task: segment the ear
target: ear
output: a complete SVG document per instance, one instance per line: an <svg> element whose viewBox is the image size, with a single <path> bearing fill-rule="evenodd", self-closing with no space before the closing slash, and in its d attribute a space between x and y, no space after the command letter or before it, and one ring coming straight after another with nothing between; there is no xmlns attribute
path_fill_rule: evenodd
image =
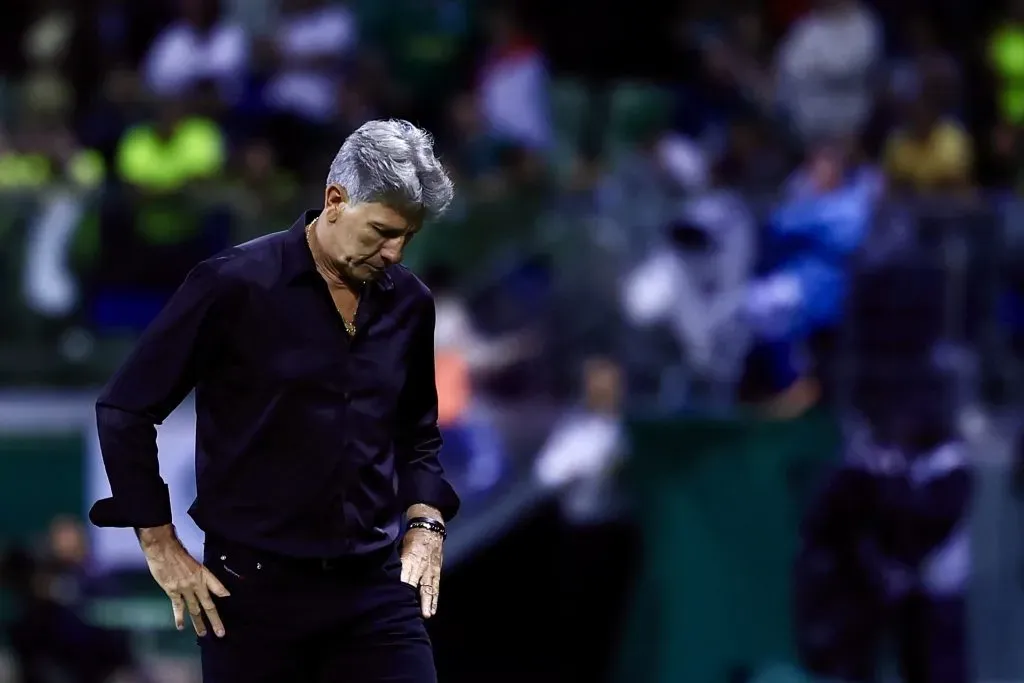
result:
<svg viewBox="0 0 1024 683"><path fill-rule="evenodd" d="M343 209L344 205L348 203L349 197L347 190L343 186L336 184L331 184L326 187L325 192L324 213L328 220L332 221L336 219Z"/></svg>

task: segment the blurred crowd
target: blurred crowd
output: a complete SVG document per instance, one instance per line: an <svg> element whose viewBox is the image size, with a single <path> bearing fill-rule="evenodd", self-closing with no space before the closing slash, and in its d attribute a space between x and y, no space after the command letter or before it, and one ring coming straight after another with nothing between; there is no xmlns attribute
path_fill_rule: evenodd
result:
<svg viewBox="0 0 1024 683"><path fill-rule="evenodd" d="M121 345L144 327L194 264L226 246L284 228L304 209L320 204L326 168L344 137L369 118L404 117L430 129L459 190L455 207L410 244L408 262L437 295L437 373L446 461L468 499L485 496L519 472L563 494L569 526L620 528L621 501L609 491L628 451L622 423L624 404L729 412L749 403L774 419L796 418L819 404L853 404L871 441L834 485L842 499L873 475L883 477L885 504L860 516L878 527L848 529L849 513L824 503L807 522L818 568L871 541L869 563L897 599L914 596L907 619L922 619L915 573L928 554L951 539L968 495L956 487L951 501L921 496L905 506L904 485L918 491L964 468L951 433L924 433L927 421L957 422L966 401L960 380L978 357L1005 369L990 343L1024 341L1024 294L1011 216L1024 179L1024 3L904 2L808 0L648 3L597 10L588 3L488 2L469 0L39 0L11 2L0 30L0 271L10 285L0 298L6 334L0 341L0 371L8 384L97 384L124 353ZM859 663L827 651L831 641L809 647L825 674L857 679ZM937 637L956 640L962 604L946 599L938 608L951 627ZM950 512L920 547L916 516L932 518L937 507ZM871 534L895 518L911 521L880 540ZM849 532L838 549L821 539L838 526Z"/></svg>

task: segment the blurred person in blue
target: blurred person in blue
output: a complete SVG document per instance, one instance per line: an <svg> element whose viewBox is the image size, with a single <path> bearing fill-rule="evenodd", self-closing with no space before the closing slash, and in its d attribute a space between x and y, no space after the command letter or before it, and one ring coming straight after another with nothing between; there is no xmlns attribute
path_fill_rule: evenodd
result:
<svg viewBox="0 0 1024 683"><path fill-rule="evenodd" d="M802 663L809 672L829 680L867 683L876 679L882 638L894 636L901 679L906 683L966 683L970 678L967 639L967 590L971 567L968 521L973 475L966 447L951 427L952 417L941 406L942 388L933 382L923 382L869 417L868 424L853 436L844 464L830 476L802 523L802 546L795 567L797 641Z"/></svg>
<svg viewBox="0 0 1024 683"><path fill-rule="evenodd" d="M810 379L814 372L810 358L815 342L835 332L841 321L849 288L849 260L869 232L880 189L878 178L870 168L854 163L850 147L838 143L821 146L810 153L807 163L792 176L787 185L785 199L771 217L761 245L759 274L748 287L741 305L741 315L754 337L747 368L760 376L760 389L776 396L784 396L791 392L807 395L817 393L816 381Z"/></svg>

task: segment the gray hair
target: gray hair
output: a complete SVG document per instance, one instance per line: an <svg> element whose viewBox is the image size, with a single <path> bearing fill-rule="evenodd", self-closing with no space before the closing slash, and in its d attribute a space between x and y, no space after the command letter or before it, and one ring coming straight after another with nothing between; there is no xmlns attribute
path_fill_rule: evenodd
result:
<svg viewBox="0 0 1024 683"><path fill-rule="evenodd" d="M367 121L346 138L330 167L327 184L336 184L346 188L351 202L382 202L396 207L422 211L425 219L437 218L447 210L454 196L454 184L433 152L433 139L429 132L403 120L392 120Z"/></svg>

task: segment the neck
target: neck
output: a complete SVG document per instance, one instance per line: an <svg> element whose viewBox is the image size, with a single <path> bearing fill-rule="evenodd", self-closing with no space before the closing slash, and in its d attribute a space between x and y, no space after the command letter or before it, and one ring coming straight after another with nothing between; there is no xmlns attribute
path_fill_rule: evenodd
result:
<svg viewBox="0 0 1024 683"><path fill-rule="evenodd" d="M309 231L309 247L317 271L330 287L337 288L355 289L343 272L342 268L339 263L329 257L321 245L318 230L320 219L318 218L313 224Z"/></svg>

